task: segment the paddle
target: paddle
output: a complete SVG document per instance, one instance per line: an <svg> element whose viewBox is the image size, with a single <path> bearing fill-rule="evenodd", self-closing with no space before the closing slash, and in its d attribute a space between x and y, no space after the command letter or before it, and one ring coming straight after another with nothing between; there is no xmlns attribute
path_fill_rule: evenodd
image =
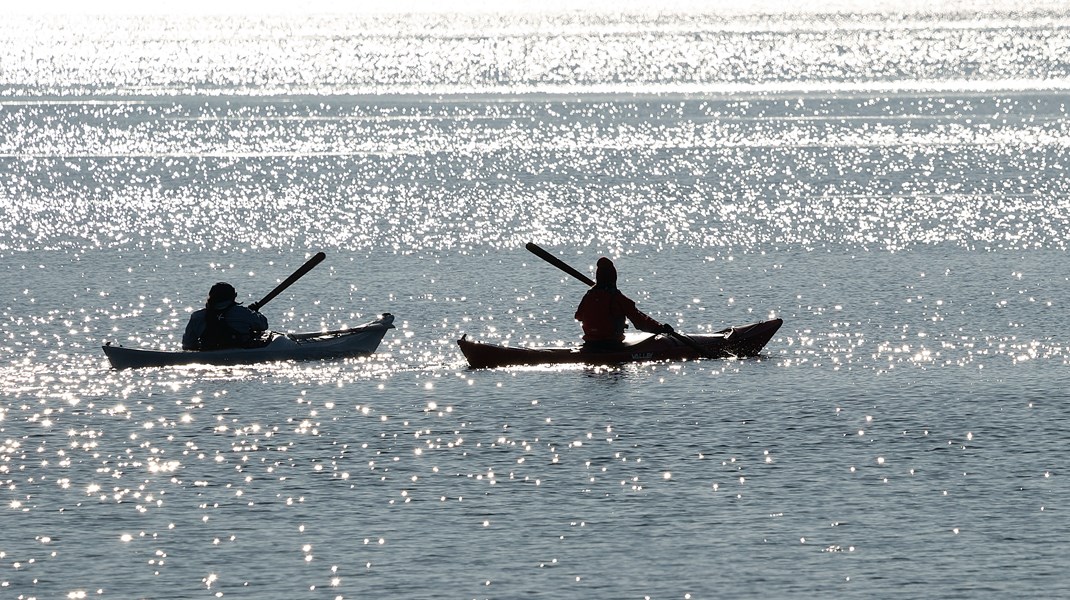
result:
<svg viewBox="0 0 1070 600"><path fill-rule="evenodd" d="M587 276L573 268L534 243L528 242L525 247L529 251L577 279L585 283L589 286L594 286L596 283ZM706 358L717 358L708 351L708 350L686 335L674 331L668 334L682 343Z"/></svg>
<svg viewBox="0 0 1070 600"><path fill-rule="evenodd" d="M250 309L257 311L275 297L306 274L326 258L325 253L318 252L286 279L260 300L249 305Z"/></svg>
<svg viewBox="0 0 1070 600"><path fill-rule="evenodd" d="M578 271L534 243L530 242L526 244L526 249L568 274L592 287L595 285L594 281L584 274Z"/></svg>

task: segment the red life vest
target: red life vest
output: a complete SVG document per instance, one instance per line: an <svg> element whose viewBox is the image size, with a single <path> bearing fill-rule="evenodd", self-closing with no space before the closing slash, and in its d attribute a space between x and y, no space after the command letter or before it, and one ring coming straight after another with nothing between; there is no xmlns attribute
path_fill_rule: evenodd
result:
<svg viewBox="0 0 1070 600"><path fill-rule="evenodd" d="M618 290L595 287L588 291L582 299L575 316L577 320L581 321L584 334L582 339L587 342L618 341L623 341L627 317L637 311L635 304Z"/></svg>

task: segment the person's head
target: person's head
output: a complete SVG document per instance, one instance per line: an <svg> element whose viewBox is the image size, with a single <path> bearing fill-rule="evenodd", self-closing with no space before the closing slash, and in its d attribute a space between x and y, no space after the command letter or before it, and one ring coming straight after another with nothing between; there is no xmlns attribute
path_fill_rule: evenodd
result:
<svg viewBox="0 0 1070 600"><path fill-rule="evenodd" d="M218 282L211 287L206 306L217 310L225 309L235 302L237 294L235 288L227 282Z"/></svg>
<svg viewBox="0 0 1070 600"><path fill-rule="evenodd" d="M596 286L615 289L617 281L617 272L612 261L605 257L600 257L596 264Z"/></svg>

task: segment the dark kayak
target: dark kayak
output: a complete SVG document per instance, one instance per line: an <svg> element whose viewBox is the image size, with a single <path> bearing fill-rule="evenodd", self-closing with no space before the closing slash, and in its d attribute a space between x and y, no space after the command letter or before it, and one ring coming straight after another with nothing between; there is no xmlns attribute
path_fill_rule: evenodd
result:
<svg viewBox="0 0 1070 600"><path fill-rule="evenodd" d="M458 342L462 352L472 368L491 368L507 366L581 363L601 365L643 361L686 360L706 358L690 346L670 336L662 335L632 335L619 346L607 350L593 351L580 348L535 348L511 347L470 341L465 334ZM697 334L687 336L704 348L710 358L740 358L758 355L784 322L780 318L726 329L712 334Z"/></svg>
<svg viewBox="0 0 1070 600"><path fill-rule="evenodd" d="M389 329L394 328L392 315L386 312L380 318L361 326L343 330L305 333L272 333L270 341L265 345L254 348L238 348L208 351L164 351L130 348L108 344L103 349L113 368L119 369L194 364L226 365L255 363L284 360L307 360L337 358L369 354L375 351Z"/></svg>

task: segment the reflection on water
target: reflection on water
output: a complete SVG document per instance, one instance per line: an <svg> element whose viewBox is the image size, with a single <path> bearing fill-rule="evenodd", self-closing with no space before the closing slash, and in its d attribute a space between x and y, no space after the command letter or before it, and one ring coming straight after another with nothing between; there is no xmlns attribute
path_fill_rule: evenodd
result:
<svg viewBox="0 0 1070 600"><path fill-rule="evenodd" d="M566 16L496 20L434 17L256 20L2 22L6 82L0 107L0 368L0 597L212 596L219 597L653 597L887 595L887 589L925 589L927 595L1066 595L1065 438L1067 222L1064 13L842 17ZM621 286L645 311L683 331L705 332L776 316L786 320L759 360L469 370L455 344L460 335L514 345L566 346L579 341L574 311L584 287L522 249L534 240L586 273L603 254L617 262ZM329 258L264 308L274 328L285 332L345 328L387 311L399 320L373 356L332 361L111 371L98 347L105 341L172 350L211 282L230 280L245 303L259 298L319 249ZM440 89L479 92L470 96L391 93Z"/></svg>

